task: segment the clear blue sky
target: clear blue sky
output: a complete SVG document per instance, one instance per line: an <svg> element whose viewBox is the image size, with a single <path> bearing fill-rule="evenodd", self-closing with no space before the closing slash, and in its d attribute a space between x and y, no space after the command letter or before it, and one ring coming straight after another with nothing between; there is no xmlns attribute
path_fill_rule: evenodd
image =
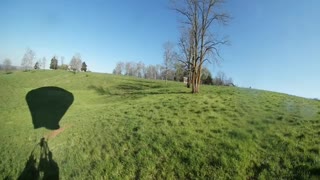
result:
<svg viewBox="0 0 320 180"><path fill-rule="evenodd" d="M53 55L64 56L67 64L75 53L80 53L87 64L89 69L93 71L111 73L117 61L142 61L146 64L161 64L163 60L163 43L169 40L175 43L179 37L179 22L175 12L168 9L168 0L53 0L0 0L0 60L10 58L14 65L20 65L21 59L27 47L34 50L38 58L45 56L47 60L47 68ZM214 74L218 71L223 71L234 80L235 84L244 87L249 87L287 93L311 98L315 97L320 98L320 4L319 0L308 0L304 1L292 0L228 0L225 9L234 17L227 27L217 29L224 35L228 35L232 45L223 47L222 52L223 61L220 66L212 64L208 66Z"/></svg>

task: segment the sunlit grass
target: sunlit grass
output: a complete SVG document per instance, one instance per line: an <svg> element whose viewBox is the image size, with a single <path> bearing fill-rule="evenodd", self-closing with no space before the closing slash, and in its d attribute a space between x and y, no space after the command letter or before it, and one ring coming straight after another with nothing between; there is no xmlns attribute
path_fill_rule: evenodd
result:
<svg viewBox="0 0 320 180"><path fill-rule="evenodd" d="M92 73L73 73L61 71L38 71L36 72L18 72L0 75L0 142L0 178L16 179L21 173L32 150L42 137L46 137L51 131L44 129L33 130L31 115L24 97L30 90L45 86L57 86L73 93L74 102L59 123L64 131L48 140L48 145L59 168L59 176L63 179L141 179L192 179L196 178L239 179L255 179L259 178L274 179L300 179L320 178L320 101L311 100L277 93L251 89L227 87L201 86L201 94L190 94L182 83L157 81L138 79L129 77Z"/></svg>

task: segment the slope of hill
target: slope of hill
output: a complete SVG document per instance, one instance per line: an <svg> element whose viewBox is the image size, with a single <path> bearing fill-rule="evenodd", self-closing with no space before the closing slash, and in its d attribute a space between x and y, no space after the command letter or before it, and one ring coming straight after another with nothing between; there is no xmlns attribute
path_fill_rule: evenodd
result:
<svg viewBox="0 0 320 180"><path fill-rule="evenodd" d="M62 179L181 179L207 178L226 179L257 179L261 178L274 179L301 179L320 178L320 102L303 98L259 90L231 87L202 86L200 94L190 94L182 83L158 81L146 80L128 77L94 73L81 73L75 74L63 71L33 71L31 72L15 72L11 74L0 74L0 179L14 179L34 176L47 177L58 177ZM54 91L46 89L41 92L38 99L33 99L39 111L33 111L27 95L37 88L48 87L60 87L63 91ZM50 130L43 128L34 129L35 125L34 117L43 123L59 118L60 130ZM68 96L63 95L64 91L71 93L69 100L70 106L63 106ZM53 104L60 99L63 105Z"/></svg>

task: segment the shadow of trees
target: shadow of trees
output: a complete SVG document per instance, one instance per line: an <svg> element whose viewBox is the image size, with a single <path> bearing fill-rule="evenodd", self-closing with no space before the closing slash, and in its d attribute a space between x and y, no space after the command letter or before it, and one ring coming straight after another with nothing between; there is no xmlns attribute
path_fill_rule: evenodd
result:
<svg viewBox="0 0 320 180"><path fill-rule="evenodd" d="M41 138L40 142L36 145L30 154L29 158L25 164L25 168L24 169L18 178L18 180L32 180L45 179L58 180L59 178L59 169L58 165L53 159L53 155L49 148L48 144L45 138ZM37 152L39 155L39 159L37 159Z"/></svg>
<svg viewBox="0 0 320 180"><path fill-rule="evenodd" d="M42 127L52 130L60 129L59 122L74 100L73 94L61 88L57 87L40 87L42 88L35 89L28 92L26 96L26 101L28 105L32 118L33 125L35 129Z"/></svg>
<svg viewBox="0 0 320 180"><path fill-rule="evenodd" d="M99 85L91 85L86 88L96 91L99 95L119 96L127 98L134 98L141 97L149 95L166 94L190 94L189 89L184 89L182 90L178 88L173 88L163 83L162 85L160 82L155 82L151 80L130 79L130 80L120 82L117 84L112 86L106 87Z"/></svg>
<svg viewBox="0 0 320 180"><path fill-rule="evenodd" d="M94 90L100 95L112 95L112 94L109 90L108 88L105 88L101 86L90 85L89 87L88 85L88 89Z"/></svg>
<svg viewBox="0 0 320 180"><path fill-rule="evenodd" d="M148 84L144 84L137 82L135 83L124 83L114 86L110 87L106 87L93 85L88 86L88 89L94 90L100 95L122 96L139 95L146 96L146 95L167 94L186 94L190 92L182 91L176 91L171 89L164 86L159 85L150 83Z"/></svg>

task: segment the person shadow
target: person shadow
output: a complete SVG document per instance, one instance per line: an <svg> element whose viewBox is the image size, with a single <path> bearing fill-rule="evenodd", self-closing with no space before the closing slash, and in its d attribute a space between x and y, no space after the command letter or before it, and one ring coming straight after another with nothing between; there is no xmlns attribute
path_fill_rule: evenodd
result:
<svg viewBox="0 0 320 180"><path fill-rule="evenodd" d="M29 108L32 118L32 122L34 129L45 128L49 130L56 130L60 129L59 123L62 118L74 101L74 97L72 93L66 90L59 87L51 86L42 87L29 91L26 95L25 99ZM53 160L53 155L52 151L50 151L47 140L42 136L39 143L37 143L31 152L23 170L19 176L17 180L30 180L47 179L54 180L59 179L59 167L57 163Z"/></svg>
<svg viewBox="0 0 320 180"><path fill-rule="evenodd" d="M25 164L25 168L24 169L18 178L18 180L37 180L41 179L46 180L58 180L59 178L59 167L57 163L53 160L53 155L49 148L48 143L45 138L41 138L40 142L36 144L29 156L29 158ZM37 155L39 155L39 159L37 159Z"/></svg>

